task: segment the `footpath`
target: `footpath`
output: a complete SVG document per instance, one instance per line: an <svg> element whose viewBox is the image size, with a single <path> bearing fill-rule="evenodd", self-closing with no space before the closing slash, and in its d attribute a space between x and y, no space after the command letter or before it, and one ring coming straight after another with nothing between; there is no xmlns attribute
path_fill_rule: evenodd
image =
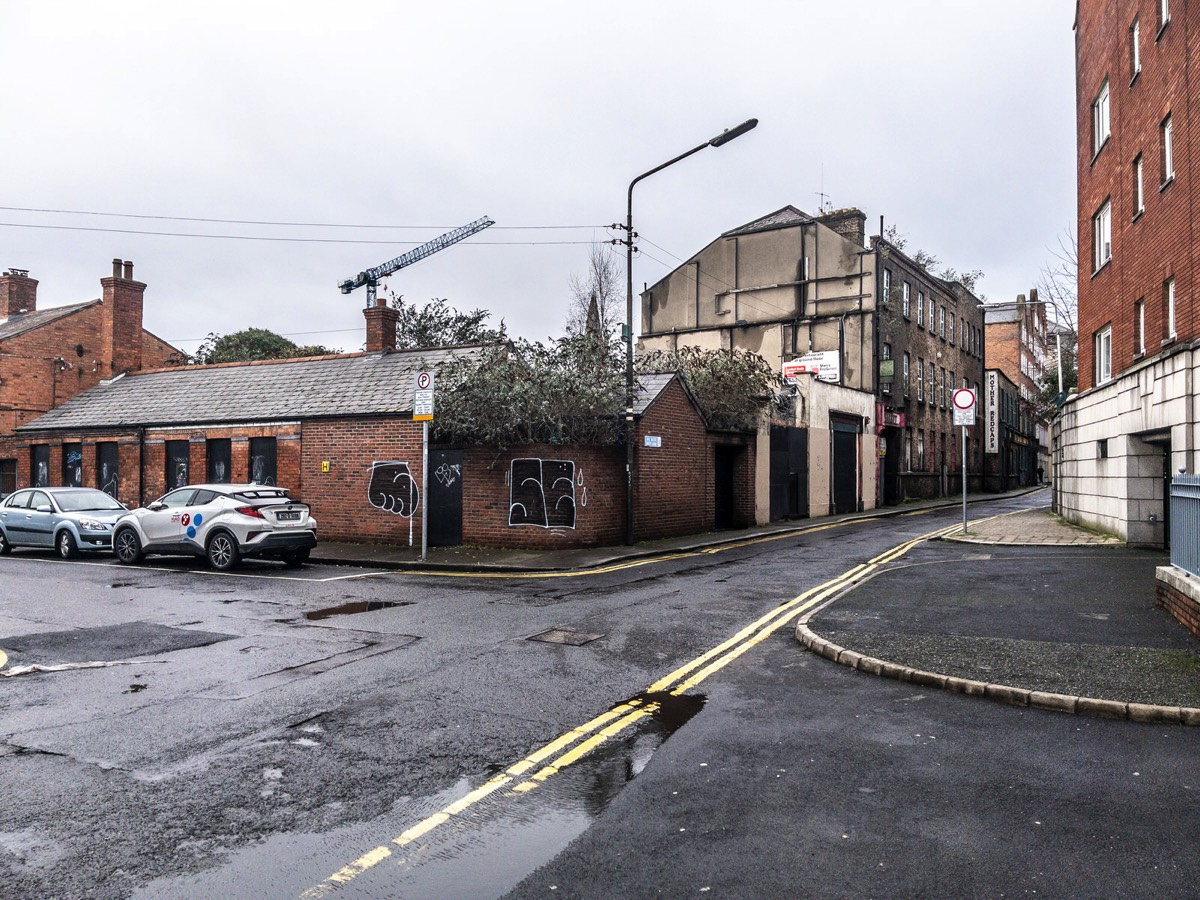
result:
<svg viewBox="0 0 1200 900"><path fill-rule="evenodd" d="M799 620L795 638L812 652L865 673L1020 706L1138 721L1200 724L1200 642L1154 603L1154 568L1169 562L1162 551L1127 549L1119 539L1067 524L1044 507L975 520L968 512L968 531L926 546L924 566L911 556ZM323 543L313 550L312 562L413 571L450 571L515 574L578 571L767 539L846 519L875 519L960 506L960 500L943 499L850 515L612 547L540 551L464 547L428 548L424 561L419 546ZM969 497L969 505L1032 494L1045 488Z"/></svg>

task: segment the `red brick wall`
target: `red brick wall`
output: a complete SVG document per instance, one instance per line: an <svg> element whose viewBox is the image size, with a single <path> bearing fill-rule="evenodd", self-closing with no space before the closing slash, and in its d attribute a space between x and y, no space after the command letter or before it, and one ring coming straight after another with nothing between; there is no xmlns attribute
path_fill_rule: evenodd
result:
<svg viewBox="0 0 1200 900"><path fill-rule="evenodd" d="M1160 580L1156 580L1155 586L1156 596L1156 605L1168 612L1182 624L1195 636L1200 638L1200 605L1196 601L1180 592L1170 585Z"/></svg>
<svg viewBox="0 0 1200 900"><path fill-rule="evenodd" d="M1094 387L1093 335L1107 324L1113 326L1112 368L1114 378L1135 363L1134 303L1144 298L1146 315L1146 354L1150 357L1163 348L1166 329L1162 298L1163 281L1176 277L1178 342L1198 336L1193 276L1197 250L1190 245L1193 184L1190 175L1200 149L1192 137L1191 116L1196 87L1188 87L1187 70L1200 62L1184 41L1200 29L1200 4L1171 3L1172 20L1159 35L1156 0L1081 0L1076 33L1079 280L1079 389ZM1112 203L1112 260L1097 272L1093 272L1092 218L1108 197ZM1092 105L1107 76L1110 94L1111 138L1093 159ZM1172 116L1175 153L1175 181L1161 189L1160 124L1169 112ZM1143 154L1145 212L1135 220L1132 162L1139 153ZM1136 15L1140 24L1141 73L1134 80L1130 52L1130 27Z"/></svg>

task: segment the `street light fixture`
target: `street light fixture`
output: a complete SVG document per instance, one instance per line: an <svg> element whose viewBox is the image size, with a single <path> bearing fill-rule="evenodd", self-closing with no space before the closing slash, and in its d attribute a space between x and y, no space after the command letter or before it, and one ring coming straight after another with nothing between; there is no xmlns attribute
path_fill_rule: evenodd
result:
<svg viewBox="0 0 1200 900"><path fill-rule="evenodd" d="M633 286L632 265L636 234L633 229L632 210L633 189L638 182L708 147L720 147L755 128L758 123L758 119L752 118L636 177L630 182L627 197L627 218L625 226L626 238L619 242L625 244L627 250L626 257L627 288L626 319L623 336L625 341L626 409L625 437L626 444L626 545L634 544L633 502L634 426L633 322Z"/></svg>

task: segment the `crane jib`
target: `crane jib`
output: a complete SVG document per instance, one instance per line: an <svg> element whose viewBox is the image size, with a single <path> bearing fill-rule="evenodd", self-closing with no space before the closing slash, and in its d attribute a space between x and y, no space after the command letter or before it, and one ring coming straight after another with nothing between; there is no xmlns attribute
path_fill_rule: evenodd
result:
<svg viewBox="0 0 1200 900"><path fill-rule="evenodd" d="M496 223L488 217L484 217L446 233L388 262L360 273L355 278L338 283L341 293L349 293L355 289L365 285L373 289L377 284L379 279L429 256Z"/></svg>

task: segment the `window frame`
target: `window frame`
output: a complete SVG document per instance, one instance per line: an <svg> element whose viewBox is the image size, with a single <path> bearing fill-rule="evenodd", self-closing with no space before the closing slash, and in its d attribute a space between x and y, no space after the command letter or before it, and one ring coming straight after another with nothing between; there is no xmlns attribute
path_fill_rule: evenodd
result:
<svg viewBox="0 0 1200 900"><path fill-rule="evenodd" d="M902 286L902 313L905 319L911 318L911 284L907 281L903 281Z"/></svg>
<svg viewBox="0 0 1200 900"><path fill-rule="evenodd" d="M1162 36L1163 32L1171 20L1170 7L1169 0L1159 0L1158 5L1158 28L1156 36L1156 41Z"/></svg>
<svg viewBox="0 0 1200 900"><path fill-rule="evenodd" d="M1175 341L1177 337L1177 327L1176 280L1174 276L1170 276L1163 282L1164 323L1166 336L1164 343Z"/></svg>
<svg viewBox="0 0 1200 900"><path fill-rule="evenodd" d="M917 394L916 398L918 403L924 402L924 378L925 364L923 358L918 357L917 366Z"/></svg>
<svg viewBox="0 0 1200 900"><path fill-rule="evenodd" d="M1136 81L1142 69L1140 47L1140 16L1135 16L1129 30L1130 52L1130 65L1131 71L1130 86Z"/></svg>
<svg viewBox="0 0 1200 900"><path fill-rule="evenodd" d="M917 309L916 322L917 326L923 328L924 326L924 316L925 296L924 291L917 290Z"/></svg>
<svg viewBox="0 0 1200 900"><path fill-rule="evenodd" d="M1135 358L1144 356L1146 351L1145 330L1145 306L1144 297L1134 302L1134 336L1135 340L1134 351Z"/></svg>
<svg viewBox="0 0 1200 900"><path fill-rule="evenodd" d="M1111 136L1111 92L1107 75L1092 102L1092 138L1093 160L1099 155Z"/></svg>
<svg viewBox="0 0 1200 900"><path fill-rule="evenodd" d="M908 351L903 351L903 393L905 397L910 396L910 355Z"/></svg>
<svg viewBox="0 0 1200 900"><path fill-rule="evenodd" d="M1112 327L1110 323L1097 330L1093 336L1093 372L1096 386L1100 386L1112 380Z"/></svg>
<svg viewBox="0 0 1200 900"><path fill-rule="evenodd" d="M1112 245L1111 198L1107 198L1093 216L1093 274L1100 272L1112 259Z"/></svg>
<svg viewBox="0 0 1200 900"><path fill-rule="evenodd" d="M1140 152L1135 157L1132 164L1134 204L1132 222L1137 220L1145 213L1144 174L1144 154Z"/></svg>
<svg viewBox="0 0 1200 900"><path fill-rule="evenodd" d="M1168 113L1160 123L1160 149L1161 179L1160 192L1173 182L1175 177L1174 160L1173 122L1172 113Z"/></svg>

